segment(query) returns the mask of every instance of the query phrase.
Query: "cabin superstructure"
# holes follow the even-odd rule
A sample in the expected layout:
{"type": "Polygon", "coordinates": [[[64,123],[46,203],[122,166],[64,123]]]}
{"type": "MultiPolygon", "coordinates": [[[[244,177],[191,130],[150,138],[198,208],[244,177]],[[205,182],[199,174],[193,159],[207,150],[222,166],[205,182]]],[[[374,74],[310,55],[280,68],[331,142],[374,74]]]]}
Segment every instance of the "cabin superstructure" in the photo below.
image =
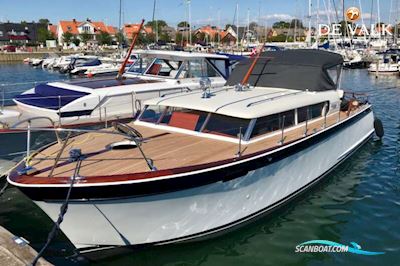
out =
{"type": "Polygon", "coordinates": [[[252,59],[244,60],[237,65],[233,74],[227,81],[228,86],[215,90],[174,95],[148,100],[146,108],[140,117],[137,123],[144,122],[172,130],[180,129],[191,130],[197,135],[212,137],[232,141],[232,137],[237,139],[240,131],[244,142],[251,141],[262,135],[286,128],[295,128],[311,120],[324,119],[328,116],[339,111],[343,94],[343,91],[337,89],[340,78],[341,66],[343,61],[340,56],[332,53],[303,50],[275,52],[266,52],[262,54],[250,76],[249,84],[243,85],[238,84],[243,78],[252,63],[252,59]]]}

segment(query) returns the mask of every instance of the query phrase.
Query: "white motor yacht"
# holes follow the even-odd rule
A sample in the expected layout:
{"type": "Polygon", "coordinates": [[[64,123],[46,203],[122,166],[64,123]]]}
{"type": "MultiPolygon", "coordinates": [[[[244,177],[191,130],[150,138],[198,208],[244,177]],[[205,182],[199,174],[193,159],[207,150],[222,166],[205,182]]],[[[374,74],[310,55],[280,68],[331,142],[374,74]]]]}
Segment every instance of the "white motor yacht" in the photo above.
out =
{"type": "MultiPolygon", "coordinates": [[[[318,182],[371,138],[374,132],[374,115],[365,95],[346,93],[337,86],[343,61],[340,55],[323,51],[307,50],[290,50],[262,53],[259,59],[250,59],[238,64],[225,87],[212,88],[207,80],[202,80],[202,91],[189,91],[178,94],[161,93],[160,97],[145,101],[143,110],[136,121],[126,125],[116,122],[112,128],[95,131],[78,131],[78,136],[69,136],[65,139],[44,147],[17,166],[8,176],[8,182],[21,190],[54,221],[64,221],[57,224],[78,250],[89,250],[120,246],[159,245],[203,238],[244,224],[282,205],[318,182]],[[65,216],[60,210],[67,210],[65,216]]],[[[192,70],[186,67],[175,74],[192,70]]],[[[158,57],[155,62],[162,65],[158,57]]],[[[169,61],[166,65],[175,66],[169,61]]]]}

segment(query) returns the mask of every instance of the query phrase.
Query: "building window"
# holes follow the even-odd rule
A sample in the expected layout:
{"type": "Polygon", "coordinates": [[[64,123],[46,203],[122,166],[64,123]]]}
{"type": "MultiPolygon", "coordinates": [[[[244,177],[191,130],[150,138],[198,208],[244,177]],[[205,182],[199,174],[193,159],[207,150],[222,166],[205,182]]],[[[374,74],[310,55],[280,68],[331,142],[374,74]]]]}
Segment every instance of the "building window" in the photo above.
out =
{"type": "Polygon", "coordinates": [[[3,37],[3,33],[4,32],[0,31],[0,37],[3,37]]]}

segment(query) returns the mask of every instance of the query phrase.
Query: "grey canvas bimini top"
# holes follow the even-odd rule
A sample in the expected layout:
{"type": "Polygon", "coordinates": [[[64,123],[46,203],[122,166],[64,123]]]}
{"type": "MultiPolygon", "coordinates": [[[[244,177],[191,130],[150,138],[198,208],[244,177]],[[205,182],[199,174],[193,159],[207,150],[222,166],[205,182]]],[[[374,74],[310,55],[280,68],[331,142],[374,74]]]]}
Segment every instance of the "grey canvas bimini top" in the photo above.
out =
{"type": "MultiPolygon", "coordinates": [[[[282,88],[300,90],[317,91],[336,90],[335,83],[327,72],[328,69],[343,64],[343,59],[341,55],[334,53],[320,50],[304,49],[298,49],[300,50],[270,51],[261,53],[259,58],[251,74],[248,83],[252,86],[282,88]]],[[[235,67],[226,84],[232,86],[241,82],[253,62],[254,58],[250,58],[242,61],[235,67]]]]}

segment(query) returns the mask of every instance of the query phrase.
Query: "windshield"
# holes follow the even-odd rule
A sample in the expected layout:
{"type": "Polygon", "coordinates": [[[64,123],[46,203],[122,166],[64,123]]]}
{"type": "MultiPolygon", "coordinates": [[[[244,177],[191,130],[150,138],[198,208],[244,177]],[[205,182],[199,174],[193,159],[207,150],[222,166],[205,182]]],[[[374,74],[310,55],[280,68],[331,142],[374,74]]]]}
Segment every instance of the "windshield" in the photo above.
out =
{"type": "Polygon", "coordinates": [[[136,60],[134,64],[132,64],[127,72],[129,73],[142,74],[143,74],[146,69],[147,69],[149,65],[152,61],[154,59],[146,58],[140,58],[136,60]]]}
{"type": "Polygon", "coordinates": [[[158,76],[174,78],[176,77],[179,71],[179,69],[182,63],[182,61],[171,60],[156,58],[153,62],[150,67],[146,70],[146,75],[158,76]]]}
{"type": "Polygon", "coordinates": [[[147,106],[139,118],[140,121],[158,124],[200,132],[222,136],[229,137],[238,138],[240,133],[242,133],[242,137],[246,132],[250,122],[250,119],[245,119],[233,117],[201,111],[177,107],[168,107],[153,105],[155,106],[147,106]]]}

